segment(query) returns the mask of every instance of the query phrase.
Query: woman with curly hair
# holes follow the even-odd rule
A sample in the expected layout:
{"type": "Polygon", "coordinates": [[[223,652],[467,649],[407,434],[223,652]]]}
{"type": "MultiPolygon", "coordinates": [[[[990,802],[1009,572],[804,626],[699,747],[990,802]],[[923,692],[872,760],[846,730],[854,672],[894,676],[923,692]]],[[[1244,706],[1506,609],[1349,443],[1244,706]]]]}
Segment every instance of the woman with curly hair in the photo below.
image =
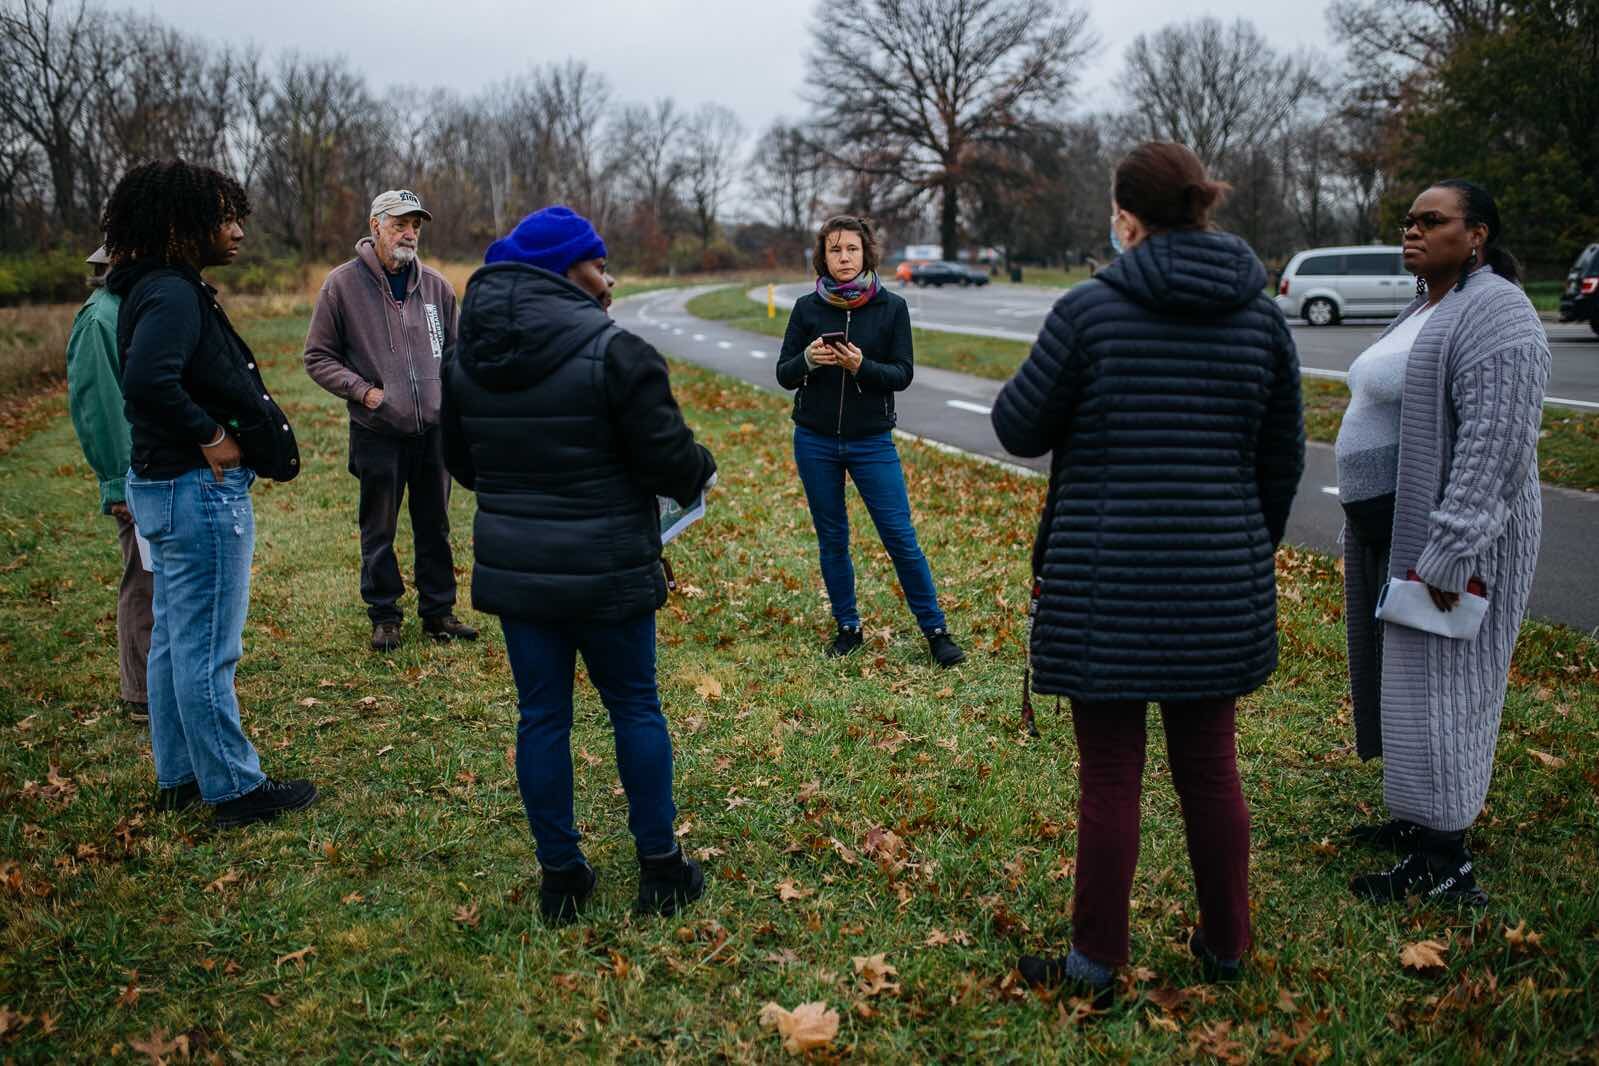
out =
{"type": "Polygon", "coordinates": [[[263,774],[256,751],[243,732],[233,683],[248,605],[255,528],[249,488],[258,475],[286,481],[298,473],[299,459],[291,428],[267,390],[253,355],[229,322],[201,271],[230,263],[238,253],[251,205],[240,184],[217,171],[174,160],[147,164],[130,171],[115,188],[101,220],[113,265],[106,287],[122,299],[117,328],[126,415],[132,429],[132,461],[125,485],[137,530],[149,541],[154,583],[154,624],[148,661],[149,716],[158,787],[157,808],[166,811],[210,803],[219,827],[241,826],[309,805],[318,795],[310,781],[277,781],[263,774]]]}

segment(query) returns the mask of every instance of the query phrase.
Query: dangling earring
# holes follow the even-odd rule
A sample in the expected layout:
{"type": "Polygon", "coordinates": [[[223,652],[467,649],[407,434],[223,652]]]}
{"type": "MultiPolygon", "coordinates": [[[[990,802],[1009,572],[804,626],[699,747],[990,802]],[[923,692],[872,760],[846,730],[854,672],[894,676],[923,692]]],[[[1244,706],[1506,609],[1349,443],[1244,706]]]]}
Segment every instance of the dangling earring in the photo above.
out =
{"type": "Polygon", "coordinates": [[[1478,259],[1477,249],[1473,247],[1470,254],[1463,267],[1457,284],[1454,291],[1462,291],[1469,276],[1476,266],[1478,259]]]}
{"type": "Polygon", "coordinates": [[[1416,296],[1420,298],[1427,296],[1427,285],[1423,277],[1417,276],[1415,286],[1416,296]]]}

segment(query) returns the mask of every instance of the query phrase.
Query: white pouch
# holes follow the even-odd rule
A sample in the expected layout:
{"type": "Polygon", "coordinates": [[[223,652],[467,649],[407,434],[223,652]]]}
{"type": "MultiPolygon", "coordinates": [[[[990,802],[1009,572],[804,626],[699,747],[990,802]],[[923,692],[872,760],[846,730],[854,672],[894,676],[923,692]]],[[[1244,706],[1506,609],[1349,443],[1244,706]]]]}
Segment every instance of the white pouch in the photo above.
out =
{"type": "Polygon", "coordinates": [[[1473,639],[1480,628],[1488,608],[1488,598],[1469,591],[1463,592],[1452,611],[1442,611],[1434,604],[1425,583],[1417,579],[1391,578],[1379,596],[1375,614],[1379,620],[1454,639],[1473,639]]]}

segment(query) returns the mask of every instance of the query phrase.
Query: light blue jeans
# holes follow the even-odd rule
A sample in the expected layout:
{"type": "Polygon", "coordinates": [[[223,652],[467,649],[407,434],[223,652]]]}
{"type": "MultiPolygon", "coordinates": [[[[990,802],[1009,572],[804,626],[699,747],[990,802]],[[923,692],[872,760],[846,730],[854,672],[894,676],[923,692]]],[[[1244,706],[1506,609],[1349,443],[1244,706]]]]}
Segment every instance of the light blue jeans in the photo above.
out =
{"type": "Polygon", "coordinates": [[[149,542],[154,582],[153,611],[154,623],[148,660],[148,709],[158,787],[169,788],[197,781],[204,801],[213,805],[251,792],[265,780],[256,751],[242,730],[234,687],[235,668],[242,654],[242,634],[248,607],[254,526],[250,488],[256,476],[249,468],[233,468],[220,483],[206,467],[169,480],[146,480],[129,471],[126,483],[127,500],[138,530],[149,542]]]}

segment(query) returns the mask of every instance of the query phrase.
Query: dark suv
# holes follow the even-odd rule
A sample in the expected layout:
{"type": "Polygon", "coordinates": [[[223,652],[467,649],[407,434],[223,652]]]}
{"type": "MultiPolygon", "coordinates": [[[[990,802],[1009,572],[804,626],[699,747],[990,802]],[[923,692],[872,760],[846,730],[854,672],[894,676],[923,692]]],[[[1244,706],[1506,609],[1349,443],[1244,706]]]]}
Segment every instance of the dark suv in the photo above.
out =
{"type": "Polygon", "coordinates": [[[986,273],[957,262],[945,261],[935,261],[913,266],[910,276],[911,282],[919,286],[954,284],[964,286],[983,286],[988,284],[989,279],[986,273]]]}
{"type": "Polygon", "coordinates": [[[1561,321],[1587,321],[1595,333],[1599,335],[1599,242],[1588,246],[1578,257],[1567,276],[1566,285],[1560,300],[1559,315],[1561,321]]]}

